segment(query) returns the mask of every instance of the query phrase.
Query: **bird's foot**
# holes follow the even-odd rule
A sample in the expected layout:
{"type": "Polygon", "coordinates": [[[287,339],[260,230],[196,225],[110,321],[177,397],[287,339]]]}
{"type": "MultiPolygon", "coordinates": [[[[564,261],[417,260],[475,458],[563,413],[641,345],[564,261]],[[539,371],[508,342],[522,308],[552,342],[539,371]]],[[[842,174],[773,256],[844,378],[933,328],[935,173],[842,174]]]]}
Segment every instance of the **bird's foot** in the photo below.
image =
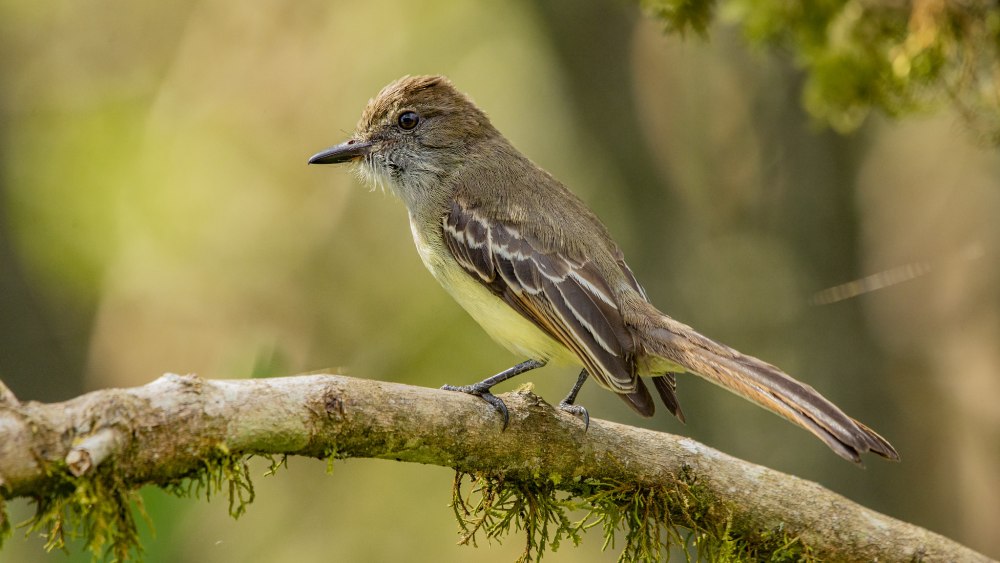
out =
{"type": "Polygon", "coordinates": [[[478,396],[493,406],[503,416],[503,430],[507,428],[509,421],[509,414],[506,405],[497,397],[491,393],[491,388],[498,384],[524,372],[544,366],[546,361],[532,359],[520,363],[504,371],[473,385],[461,386],[445,385],[440,389],[451,391],[456,391],[478,396]]]}

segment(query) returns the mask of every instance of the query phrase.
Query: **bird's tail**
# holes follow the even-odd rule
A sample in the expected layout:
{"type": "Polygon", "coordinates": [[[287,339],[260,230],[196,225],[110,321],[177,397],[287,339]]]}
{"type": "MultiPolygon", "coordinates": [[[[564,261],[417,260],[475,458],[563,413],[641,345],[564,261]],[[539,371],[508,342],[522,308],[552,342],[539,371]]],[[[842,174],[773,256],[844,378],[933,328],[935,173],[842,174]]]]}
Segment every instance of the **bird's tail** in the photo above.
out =
{"type": "Polygon", "coordinates": [[[801,426],[822,440],[839,455],[860,464],[860,454],[869,451],[892,460],[899,460],[899,454],[885,439],[863,424],[851,418],[809,386],[797,381],[774,366],[709,339],[683,324],[650,307],[648,318],[652,326],[642,332],[642,345],[646,354],[684,368],[801,426]]]}

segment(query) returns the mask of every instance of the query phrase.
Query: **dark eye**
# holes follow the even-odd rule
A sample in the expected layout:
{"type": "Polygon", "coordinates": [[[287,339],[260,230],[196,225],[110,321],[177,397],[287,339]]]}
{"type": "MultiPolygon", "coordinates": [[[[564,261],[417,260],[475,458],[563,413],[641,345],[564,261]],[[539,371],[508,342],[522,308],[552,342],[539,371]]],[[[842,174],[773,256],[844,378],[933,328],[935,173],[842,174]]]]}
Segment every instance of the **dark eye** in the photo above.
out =
{"type": "Polygon", "coordinates": [[[411,130],[415,128],[419,122],[419,115],[415,112],[411,111],[407,111],[400,114],[398,118],[398,123],[399,127],[405,130],[411,130]]]}

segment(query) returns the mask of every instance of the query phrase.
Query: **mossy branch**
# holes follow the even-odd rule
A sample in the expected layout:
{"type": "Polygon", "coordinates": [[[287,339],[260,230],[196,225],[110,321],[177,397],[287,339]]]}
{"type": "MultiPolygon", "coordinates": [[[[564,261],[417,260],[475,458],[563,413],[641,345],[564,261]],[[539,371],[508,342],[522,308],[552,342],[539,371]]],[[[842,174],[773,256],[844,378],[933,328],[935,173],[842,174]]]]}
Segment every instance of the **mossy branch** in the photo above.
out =
{"type": "Polygon", "coordinates": [[[936,534],[864,508],[816,484],[722,454],[690,439],[595,419],[585,434],[579,421],[524,390],[503,396],[511,411],[510,427],[501,432],[499,419],[487,404],[467,395],[405,385],[330,375],[244,380],[204,380],[194,376],[167,375],[141,388],[100,390],[60,404],[21,403],[0,383],[0,498],[33,497],[39,508],[34,523],[57,546],[66,527],[81,530],[95,554],[105,548],[122,560],[136,547],[131,505],[140,486],[153,483],[174,492],[229,490],[234,517],[252,500],[253,491],[243,460],[250,455],[276,456],[297,455],[324,458],[364,457],[401,460],[456,468],[454,506],[467,542],[474,543],[477,532],[498,538],[513,530],[526,530],[526,558],[537,557],[567,538],[577,544],[586,528],[600,526],[608,543],[624,536],[623,558],[659,559],[664,545],[679,544],[716,559],[799,559],[909,561],[988,561],[985,557],[936,534]],[[475,496],[462,493],[462,475],[473,475],[475,496]],[[576,523],[569,519],[569,510],[583,507],[588,516],[576,523]]]}

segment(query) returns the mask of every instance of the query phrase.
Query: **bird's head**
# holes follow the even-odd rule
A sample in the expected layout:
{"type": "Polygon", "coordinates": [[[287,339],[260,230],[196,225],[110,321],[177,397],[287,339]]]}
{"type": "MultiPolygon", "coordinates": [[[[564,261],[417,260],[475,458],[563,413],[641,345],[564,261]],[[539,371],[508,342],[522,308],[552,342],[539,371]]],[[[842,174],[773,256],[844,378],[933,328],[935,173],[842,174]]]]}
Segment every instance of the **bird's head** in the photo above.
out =
{"type": "Polygon", "coordinates": [[[309,159],[310,164],[358,163],[361,176],[373,185],[387,185],[405,200],[424,191],[428,182],[442,182],[468,154],[470,147],[481,140],[498,134],[485,114],[465,95],[458,91],[448,79],[442,76],[406,76],[388,85],[368,103],[350,139],[316,154],[309,159]]]}

